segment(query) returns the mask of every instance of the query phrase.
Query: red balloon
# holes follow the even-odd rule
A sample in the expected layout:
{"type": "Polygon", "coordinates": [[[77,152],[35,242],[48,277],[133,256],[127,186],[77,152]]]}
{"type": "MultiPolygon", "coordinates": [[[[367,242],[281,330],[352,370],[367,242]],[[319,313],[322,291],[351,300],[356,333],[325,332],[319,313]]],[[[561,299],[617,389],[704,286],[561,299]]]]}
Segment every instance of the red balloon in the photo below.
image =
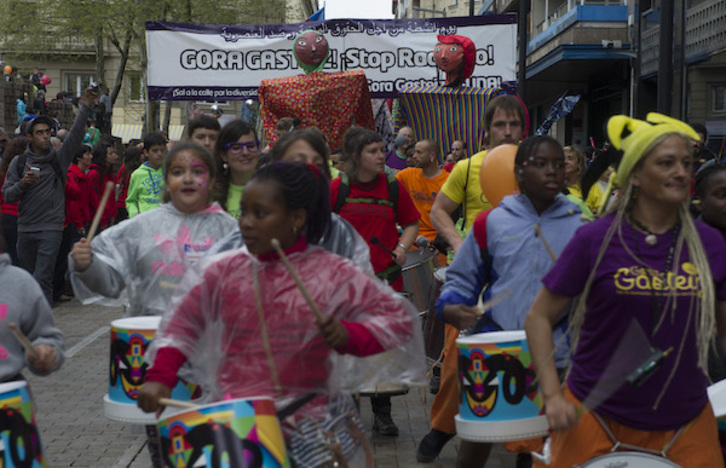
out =
{"type": "Polygon", "coordinates": [[[42,75],[40,79],[40,82],[45,86],[49,85],[51,82],[51,78],[47,75],[42,75]]]}
{"type": "Polygon", "coordinates": [[[4,68],[4,73],[8,75],[10,75],[12,72],[12,67],[10,65],[6,65],[4,68]]]}
{"type": "Polygon", "coordinates": [[[498,205],[505,196],[518,193],[518,186],[516,182],[514,171],[514,165],[517,149],[517,145],[509,144],[505,144],[496,147],[488,152],[482,164],[480,172],[480,185],[483,193],[489,202],[495,207],[498,205]]]}

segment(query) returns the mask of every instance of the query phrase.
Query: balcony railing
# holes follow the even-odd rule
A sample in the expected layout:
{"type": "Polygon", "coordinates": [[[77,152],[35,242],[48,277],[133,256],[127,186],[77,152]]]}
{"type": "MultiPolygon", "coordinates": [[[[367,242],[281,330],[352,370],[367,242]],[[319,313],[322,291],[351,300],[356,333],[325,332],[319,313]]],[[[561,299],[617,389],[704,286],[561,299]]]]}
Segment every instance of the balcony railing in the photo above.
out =
{"type": "MultiPolygon", "coordinates": [[[[700,56],[710,55],[726,47],[726,0],[710,0],[689,8],[686,13],[686,33],[685,42],[686,60],[691,61],[700,56]]],[[[641,74],[646,75],[654,73],[658,70],[659,40],[659,26],[654,26],[643,32],[641,36],[641,74]]]]}

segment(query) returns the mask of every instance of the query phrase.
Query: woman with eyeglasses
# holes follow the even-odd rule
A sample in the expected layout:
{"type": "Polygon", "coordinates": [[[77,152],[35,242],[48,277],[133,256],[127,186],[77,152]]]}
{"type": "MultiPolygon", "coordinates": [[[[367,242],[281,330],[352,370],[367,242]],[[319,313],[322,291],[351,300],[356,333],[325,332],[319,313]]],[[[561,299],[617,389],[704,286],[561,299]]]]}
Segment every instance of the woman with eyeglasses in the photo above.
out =
{"type": "Polygon", "coordinates": [[[227,212],[235,218],[239,219],[241,206],[242,190],[259,166],[260,144],[254,129],[246,122],[242,120],[234,120],[223,127],[216,144],[216,159],[219,166],[220,177],[215,190],[215,197],[227,212]]]}

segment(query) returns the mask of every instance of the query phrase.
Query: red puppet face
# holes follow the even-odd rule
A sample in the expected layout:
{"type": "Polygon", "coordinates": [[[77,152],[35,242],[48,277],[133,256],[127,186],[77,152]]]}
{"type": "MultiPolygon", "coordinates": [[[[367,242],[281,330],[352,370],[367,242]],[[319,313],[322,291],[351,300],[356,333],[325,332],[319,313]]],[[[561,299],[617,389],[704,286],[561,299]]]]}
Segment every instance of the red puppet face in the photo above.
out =
{"type": "Polygon", "coordinates": [[[294,50],[297,57],[300,62],[306,65],[318,66],[327,57],[329,48],[328,42],[324,36],[317,32],[313,31],[309,31],[302,34],[295,39],[294,50]]]}
{"type": "Polygon", "coordinates": [[[440,69],[448,74],[460,75],[461,73],[464,59],[464,52],[463,47],[459,44],[447,44],[439,42],[434,49],[434,59],[437,65],[440,69]]]}

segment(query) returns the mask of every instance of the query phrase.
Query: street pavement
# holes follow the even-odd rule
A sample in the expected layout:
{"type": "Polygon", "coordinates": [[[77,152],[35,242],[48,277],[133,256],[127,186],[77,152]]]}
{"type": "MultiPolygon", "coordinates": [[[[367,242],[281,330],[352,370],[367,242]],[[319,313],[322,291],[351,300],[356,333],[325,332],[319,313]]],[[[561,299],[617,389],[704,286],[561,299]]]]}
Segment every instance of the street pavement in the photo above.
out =
{"type": "MultiPolygon", "coordinates": [[[[49,467],[82,467],[145,468],[150,466],[146,445],[146,436],[142,426],[125,424],[109,420],[104,417],[102,400],[108,389],[110,322],[122,316],[122,309],[96,306],[84,306],[74,300],[53,308],[57,326],[66,334],[66,362],[59,371],[47,377],[40,377],[24,372],[31,386],[37,409],[37,421],[49,467]]],[[[362,417],[373,448],[376,467],[385,468],[427,467],[436,468],[455,466],[459,438],[448,443],[437,460],[429,464],[416,463],[415,454],[417,445],[429,430],[429,409],[434,398],[423,388],[415,388],[405,396],[394,397],[392,415],[400,430],[399,437],[370,436],[372,421],[370,406],[364,398],[361,403],[362,417]]],[[[501,445],[495,445],[486,468],[515,467],[515,456],[505,451],[501,445]]]]}

